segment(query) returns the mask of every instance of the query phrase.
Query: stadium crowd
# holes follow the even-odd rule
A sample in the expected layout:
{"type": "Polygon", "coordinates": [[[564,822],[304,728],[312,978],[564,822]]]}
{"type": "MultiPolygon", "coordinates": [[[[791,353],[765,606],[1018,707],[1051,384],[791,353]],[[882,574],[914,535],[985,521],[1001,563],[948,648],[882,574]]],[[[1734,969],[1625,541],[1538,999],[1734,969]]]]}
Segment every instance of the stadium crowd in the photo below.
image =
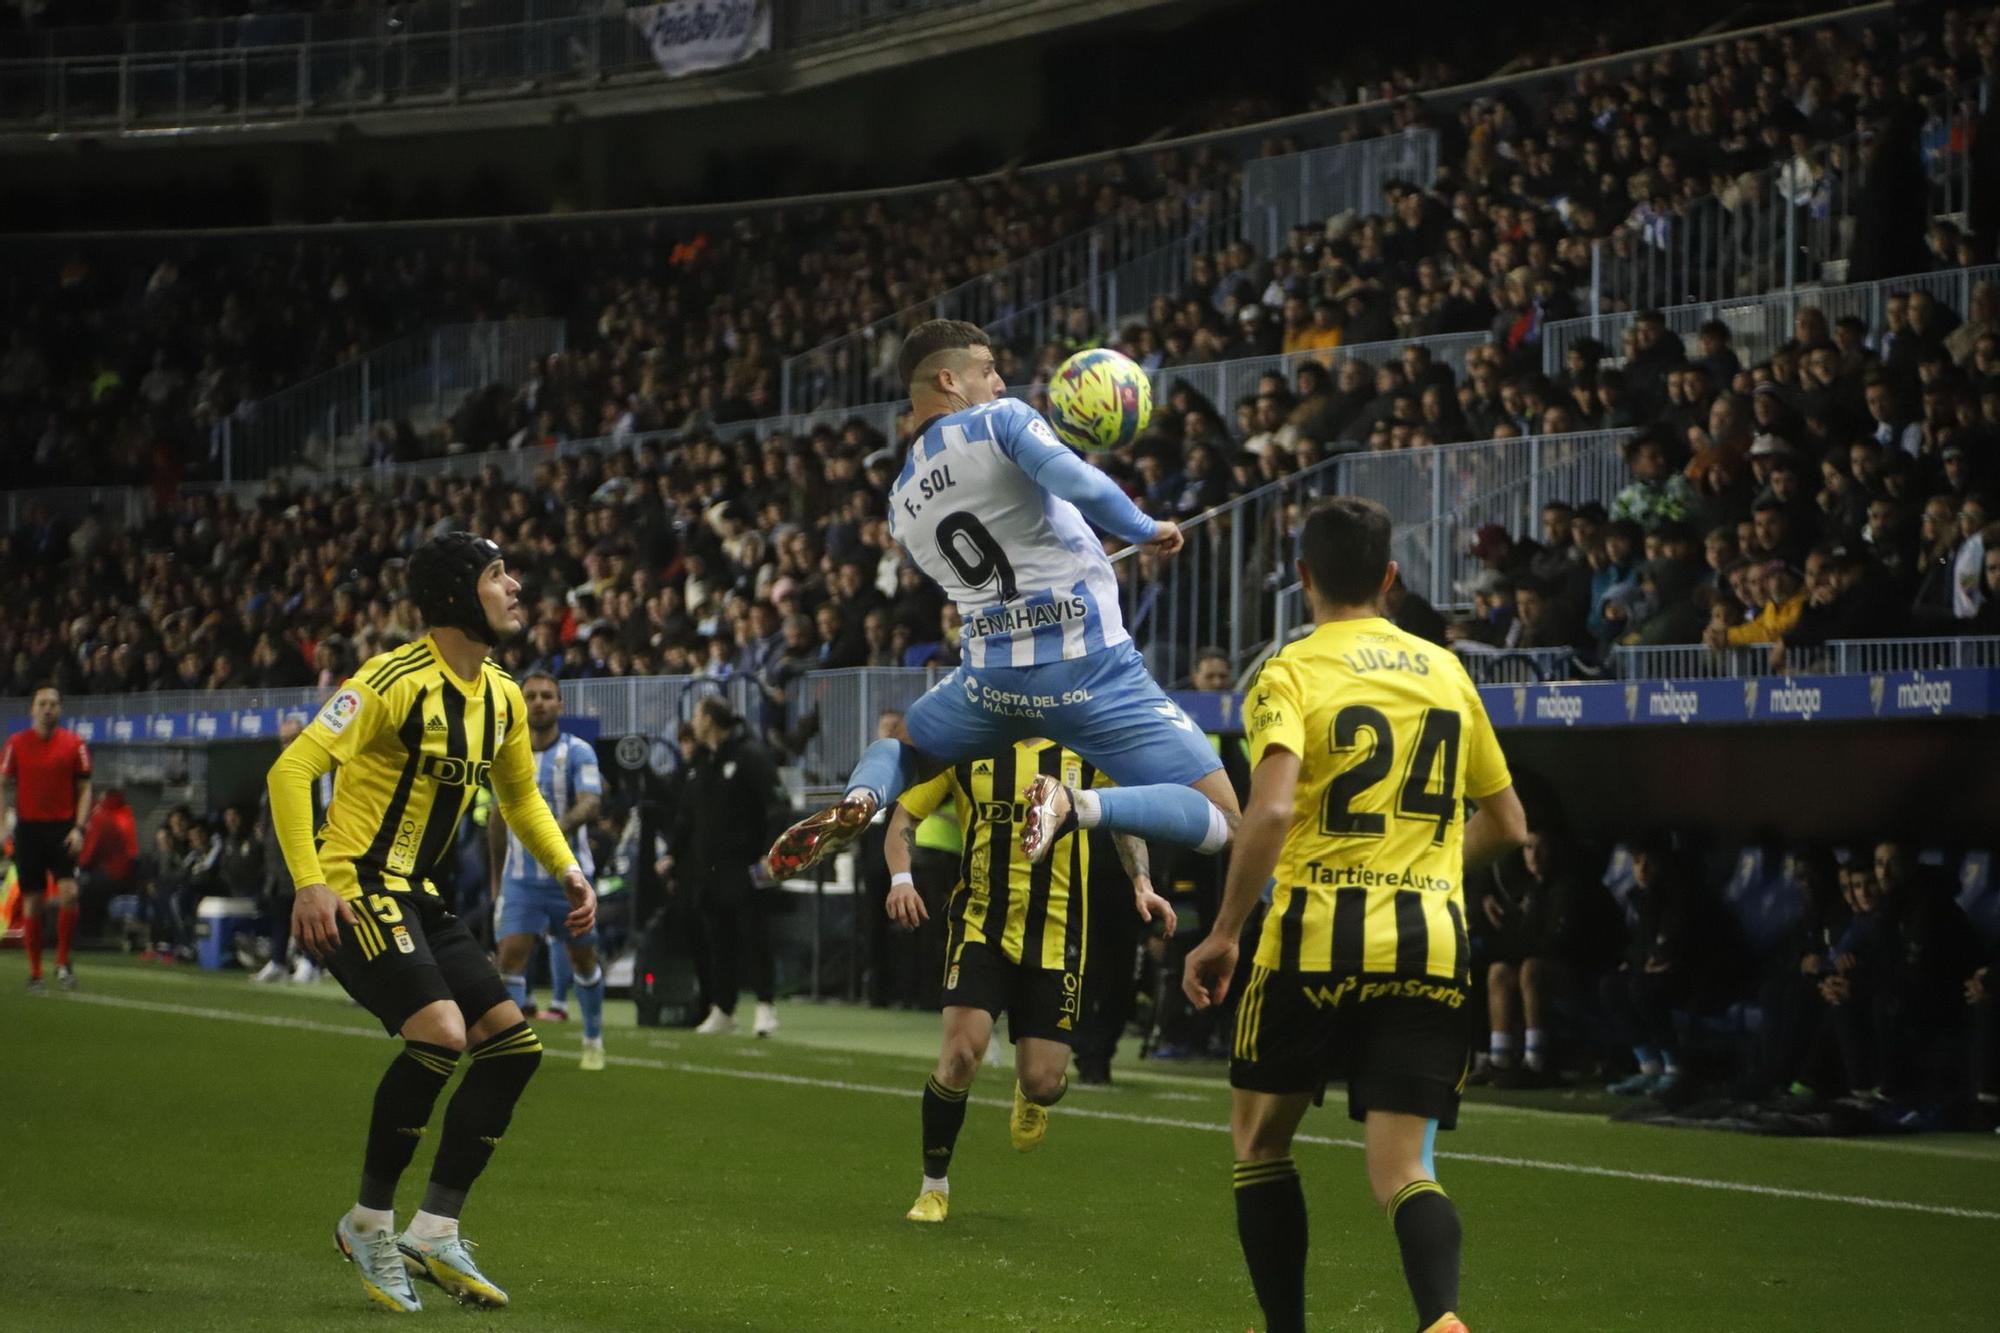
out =
{"type": "MultiPolygon", "coordinates": [[[[1115,264],[1235,209],[1236,165],[1206,150],[1141,156],[1068,177],[994,178],[870,201],[740,213],[727,225],[665,217],[453,227],[423,231],[256,232],[223,240],[35,241],[0,271],[7,320],[0,343],[0,447],[23,462],[18,484],[124,481],[170,485],[220,468],[222,423],[280,387],[346,362],[402,334],[449,322],[545,313],[566,319],[577,351],[544,370],[524,421],[502,429],[484,402],[434,431],[383,427],[370,455],[395,459],[632,430],[690,428],[775,414],[778,363],[1115,217],[1124,223],[1101,263],[1115,264]]],[[[1148,364],[1167,367],[1257,352],[1330,348],[1418,334],[1489,329],[1512,366],[1534,351],[1541,323],[1573,312],[1595,237],[1629,248],[1659,234],[1661,210],[1737,209],[1756,171],[1790,161],[1797,206],[1823,209],[1827,173],[1859,170],[1837,143],[1858,129],[1922,152],[1933,170],[1971,150],[1971,111],[1953,95],[1990,71],[2000,19],[1952,9],[1934,34],[1870,25],[1851,37],[1833,26],[1718,42],[1682,64],[1669,55],[1540,95],[1485,97],[1441,125],[1445,164],[1433,188],[1393,187],[1381,215],[1296,230],[1280,253],[1260,257],[1243,241],[1197,263],[1186,293],[1157,301],[1143,323],[1107,332],[1082,311],[1053,344],[1012,346],[1004,371],[1019,383],[1045,372],[1059,353],[1112,336],[1148,364]]],[[[1931,236],[1932,257],[1862,224],[1854,248],[1884,275],[1990,257],[1991,242],[1946,225],[1931,236]]],[[[835,353],[799,386],[795,401],[814,405],[855,382],[856,357],[872,386],[895,357],[893,333],[835,353]]],[[[1415,97],[1346,129],[1356,139],[1431,122],[1415,97]]],[[[1050,273],[1045,291],[987,291],[994,326],[1084,274],[1050,273]]],[[[1745,258],[1747,281],[1769,276],[1766,256],[1745,258]]]]}

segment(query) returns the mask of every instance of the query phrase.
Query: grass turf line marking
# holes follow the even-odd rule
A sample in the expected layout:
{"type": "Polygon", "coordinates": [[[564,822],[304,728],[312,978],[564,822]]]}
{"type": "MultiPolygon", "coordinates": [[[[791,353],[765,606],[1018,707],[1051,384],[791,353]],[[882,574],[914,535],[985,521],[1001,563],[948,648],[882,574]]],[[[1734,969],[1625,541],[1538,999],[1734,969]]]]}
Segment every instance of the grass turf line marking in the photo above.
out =
{"type": "MultiPolygon", "coordinates": [[[[2000,1221],[2000,1211],[1874,1197],[1492,1154],[1445,1152],[1437,1155],[1447,1160],[1793,1200],[1819,1202],[1983,1221],[2000,1221]]],[[[387,1041],[377,1029],[278,1015],[259,1015],[230,1010],[91,994],[71,994],[63,1001],[387,1041]]],[[[608,1062],[631,1067],[912,1099],[916,1094],[909,1089],[753,1069],[738,1069],[610,1054],[608,1062]]],[[[1212,1122],[1076,1106],[1065,1108],[1064,1116],[1226,1134],[1229,1126],[1212,1122]]],[[[1361,1140],[1300,1133],[1295,1142],[1360,1149],[1361,1140]]],[[[1012,1099],[968,1098],[970,1104],[1011,1110],[1012,1099]]]]}

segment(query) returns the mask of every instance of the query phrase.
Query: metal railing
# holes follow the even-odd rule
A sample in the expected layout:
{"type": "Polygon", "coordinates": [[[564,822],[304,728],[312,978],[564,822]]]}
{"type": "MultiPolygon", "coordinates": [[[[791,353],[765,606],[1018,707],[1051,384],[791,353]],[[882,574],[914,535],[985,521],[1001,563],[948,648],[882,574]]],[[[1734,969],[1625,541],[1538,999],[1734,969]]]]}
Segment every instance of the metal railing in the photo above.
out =
{"type": "MultiPolygon", "coordinates": [[[[1970,120],[1939,137],[1925,135],[1901,144],[1857,134],[1808,147],[1766,168],[1725,179],[1719,189],[1691,201],[1660,207],[1669,191],[1664,185],[1655,203],[1641,203],[1624,223],[1594,243],[1586,310],[1594,315],[1784,291],[1845,276],[1856,240],[1857,206],[1886,153],[1904,153],[1921,160],[1926,185],[1925,217],[1962,216],[1970,207],[1973,186],[1970,120]]],[[[1977,89],[1953,100],[1955,118],[1960,100],[1979,101],[1977,89]]]]}
{"type": "Polygon", "coordinates": [[[1265,256],[1281,251],[1293,226],[1319,226],[1341,214],[1380,211],[1384,186],[1397,181],[1428,188],[1437,178],[1440,139],[1434,130],[1410,129],[1393,135],[1246,161],[1243,168],[1242,201],[1245,236],[1258,238],[1265,256]]]}
{"type": "Polygon", "coordinates": [[[1471,679],[1478,685],[1527,684],[1573,679],[1577,654],[1570,648],[1496,648],[1470,642],[1459,642],[1452,647],[1471,679]]]}
{"type": "Polygon", "coordinates": [[[1478,572],[1469,536],[1484,523],[1499,522],[1516,532],[1531,529],[1547,499],[1581,501],[1611,494],[1626,476],[1620,446],[1630,432],[1602,431],[1340,456],[1328,459],[1182,521],[1188,544],[1173,560],[1163,561],[1147,550],[1122,552],[1117,560],[1126,626],[1157,677],[1172,686],[1186,678],[1200,649],[1213,646],[1227,653],[1233,670],[1243,670],[1269,643],[1280,642],[1305,619],[1293,586],[1292,559],[1301,506],[1324,494],[1359,495],[1382,502],[1396,526],[1391,548],[1408,587],[1438,605],[1463,602],[1462,590],[1478,572]]]}
{"type": "Polygon", "coordinates": [[[896,358],[903,336],[920,322],[941,317],[980,324],[1002,343],[1030,348],[1062,335],[1072,307],[1090,312],[1093,336],[1116,297],[1120,267],[1161,251],[1234,204],[1226,192],[1204,191],[1133,209],[784,360],[781,369],[781,402],[785,411],[897,398],[905,390],[896,373],[896,358]]]}
{"type": "MultiPolygon", "coordinates": [[[[2000,637],[1933,637],[1834,640],[1816,648],[1788,651],[1783,669],[1786,674],[1870,674],[1878,672],[2000,668],[2000,637]]],[[[1654,647],[1621,647],[1614,650],[1615,674],[1622,679],[1713,679],[1772,675],[1770,644],[1757,644],[1717,651],[1698,644],[1654,647]]]]}
{"type": "Polygon", "coordinates": [[[503,384],[511,395],[546,358],[565,349],[566,334],[563,320],[539,319],[449,325],[393,342],[351,362],[243,406],[220,424],[214,449],[224,482],[264,477],[276,469],[302,461],[329,468],[360,461],[365,449],[365,435],[374,424],[406,418],[432,420],[449,415],[471,391],[503,384]]]}
{"type": "Polygon", "coordinates": [[[1615,648],[1611,655],[1612,674],[1621,679],[1710,679],[1764,676],[1770,674],[1770,644],[1761,644],[1713,650],[1699,644],[1655,646],[1623,646],[1615,648]]]}
{"type": "MultiPolygon", "coordinates": [[[[1884,332],[1888,297],[1921,289],[1963,316],[1968,312],[1973,287],[1983,282],[2000,282],[2000,264],[1952,269],[1867,282],[1815,287],[1663,307],[1661,312],[1670,331],[1691,340],[1705,323],[1717,319],[1730,329],[1734,348],[1745,365],[1765,359],[1794,337],[1798,312],[1812,308],[1825,316],[1829,330],[1836,321],[1850,315],[1862,320],[1874,336],[1884,332]]],[[[1624,333],[1634,323],[1635,312],[1623,311],[1550,322],[1542,330],[1543,368],[1550,375],[1563,374],[1569,349],[1585,338],[1596,342],[1616,358],[1624,333]]]]}
{"type": "MultiPolygon", "coordinates": [[[[581,0],[432,0],[349,12],[253,16],[244,19],[48,30],[10,39],[0,53],[0,119],[55,133],[85,130],[139,131],[189,124],[243,124],[413,106],[501,100],[625,78],[660,79],[660,69],[632,9],[581,0]]],[[[980,3],[993,9],[1009,0],[773,0],[773,53],[846,38],[925,13],[980,3]]]]}
{"type": "Polygon", "coordinates": [[[1483,569],[1470,550],[1470,537],[1481,526],[1496,522],[1511,532],[1535,531],[1542,504],[1555,498],[1577,503],[1613,495],[1628,477],[1620,448],[1631,432],[1611,430],[1342,456],[1338,491],[1374,499],[1388,508],[1396,526],[1391,546],[1407,587],[1438,606],[1461,605],[1470,600],[1469,586],[1483,569]]]}

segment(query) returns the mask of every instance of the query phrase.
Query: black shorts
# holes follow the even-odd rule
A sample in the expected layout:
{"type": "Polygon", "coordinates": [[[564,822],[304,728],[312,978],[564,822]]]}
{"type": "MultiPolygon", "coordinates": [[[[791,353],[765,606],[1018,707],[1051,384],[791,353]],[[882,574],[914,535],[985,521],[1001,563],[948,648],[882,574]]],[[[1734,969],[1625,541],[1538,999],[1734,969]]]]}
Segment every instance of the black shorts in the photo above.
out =
{"type": "Polygon", "coordinates": [[[962,940],[958,923],[953,923],[946,953],[946,967],[941,1003],[943,1007],[961,1006],[983,1010],[994,1016],[1007,1013],[1009,1040],[1016,1043],[1026,1036],[1072,1045],[1081,1015],[1081,971],[1029,967],[1009,960],[999,948],[984,942],[962,940]]]}
{"type": "Polygon", "coordinates": [[[1472,1017],[1463,986],[1436,979],[1288,972],[1255,966],[1239,1004],[1230,1079],[1234,1088],[1277,1094],[1312,1093],[1318,1103],[1329,1081],[1344,1078],[1348,1083],[1350,1117],[1361,1122],[1370,1110],[1399,1112],[1439,1121],[1440,1128],[1453,1129],[1472,1050],[1472,1017]]]}
{"type": "Polygon", "coordinates": [[[19,889],[23,896],[45,894],[50,876],[59,884],[76,878],[76,863],[65,841],[74,825],[66,821],[21,821],[17,822],[14,837],[14,861],[19,889]]]}
{"type": "Polygon", "coordinates": [[[377,1018],[391,1035],[396,1035],[415,1012],[436,1001],[456,1002],[468,1028],[509,996],[490,956],[461,920],[449,912],[440,898],[427,892],[386,893],[377,891],[349,901],[358,924],[339,923],[339,944],[327,965],[347,993],[377,1018]]]}

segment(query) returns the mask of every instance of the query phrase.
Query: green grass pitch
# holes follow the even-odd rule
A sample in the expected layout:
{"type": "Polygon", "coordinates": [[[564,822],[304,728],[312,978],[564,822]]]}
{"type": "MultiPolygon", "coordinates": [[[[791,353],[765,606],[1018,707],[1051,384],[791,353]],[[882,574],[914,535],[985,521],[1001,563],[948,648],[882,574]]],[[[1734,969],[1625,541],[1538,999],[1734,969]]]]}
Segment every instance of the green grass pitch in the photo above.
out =
{"type": "MultiPolygon", "coordinates": [[[[1258,1322],[1234,1233],[1225,1089],[1216,1070],[1118,1065],[1112,1090],[1076,1089],[1055,1112],[1043,1150],[1022,1158],[1007,1145],[1007,1071],[983,1070],[954,1168],[953,1217],[941,1228],[903,1222],[918,1182],[918,1093],[932,1059],[935,1018],[790,1003],[781,1035],[765,1043],[629,1028],[629,1006],[612,1003],[608,1072],[577,1070],[575,1024],[544,1026],[551,1053],[464,1218],[485,1267],[514,1297],[506,1313],[463,1311],[426,1286],[425,1322],[496,1321],[525,1330],[1241,1330],[1258,1322]]],[[[0,957],[0,1097],[11,1133],[0,1163],[0,1330],[310,1330],[378,1327],[394,1316],[368,1304],[329,1240],[334,1218],[352,1201],[371,1086],[395,1048],[334,986],[253,988],[240,977],[83,959],[81,994],[25,997],[19,956],[0,957]]],[[[1953,1135],[1894,1141],[1782,1141],[1615,1125],[1546,1095],[1533,1106],[1478,1100],[1440,1144],[1439,1171],[1466,1224],[1464,1313],[1476,1333],[1992,1328],[2000,1281],[2000,1140],[1953,1135]]],[[[1308,1119],[1297,1155],[1313,1213],[1309,1308],[1315,1328],[1403,1333],[1414,1325],[1389,1227],[1367,1199],[1354,1132],[1339,1095],[1308,1119]]],[[[399,1218],[417,1202],[429,1148],[404,1183],[399,1218]]]]}

